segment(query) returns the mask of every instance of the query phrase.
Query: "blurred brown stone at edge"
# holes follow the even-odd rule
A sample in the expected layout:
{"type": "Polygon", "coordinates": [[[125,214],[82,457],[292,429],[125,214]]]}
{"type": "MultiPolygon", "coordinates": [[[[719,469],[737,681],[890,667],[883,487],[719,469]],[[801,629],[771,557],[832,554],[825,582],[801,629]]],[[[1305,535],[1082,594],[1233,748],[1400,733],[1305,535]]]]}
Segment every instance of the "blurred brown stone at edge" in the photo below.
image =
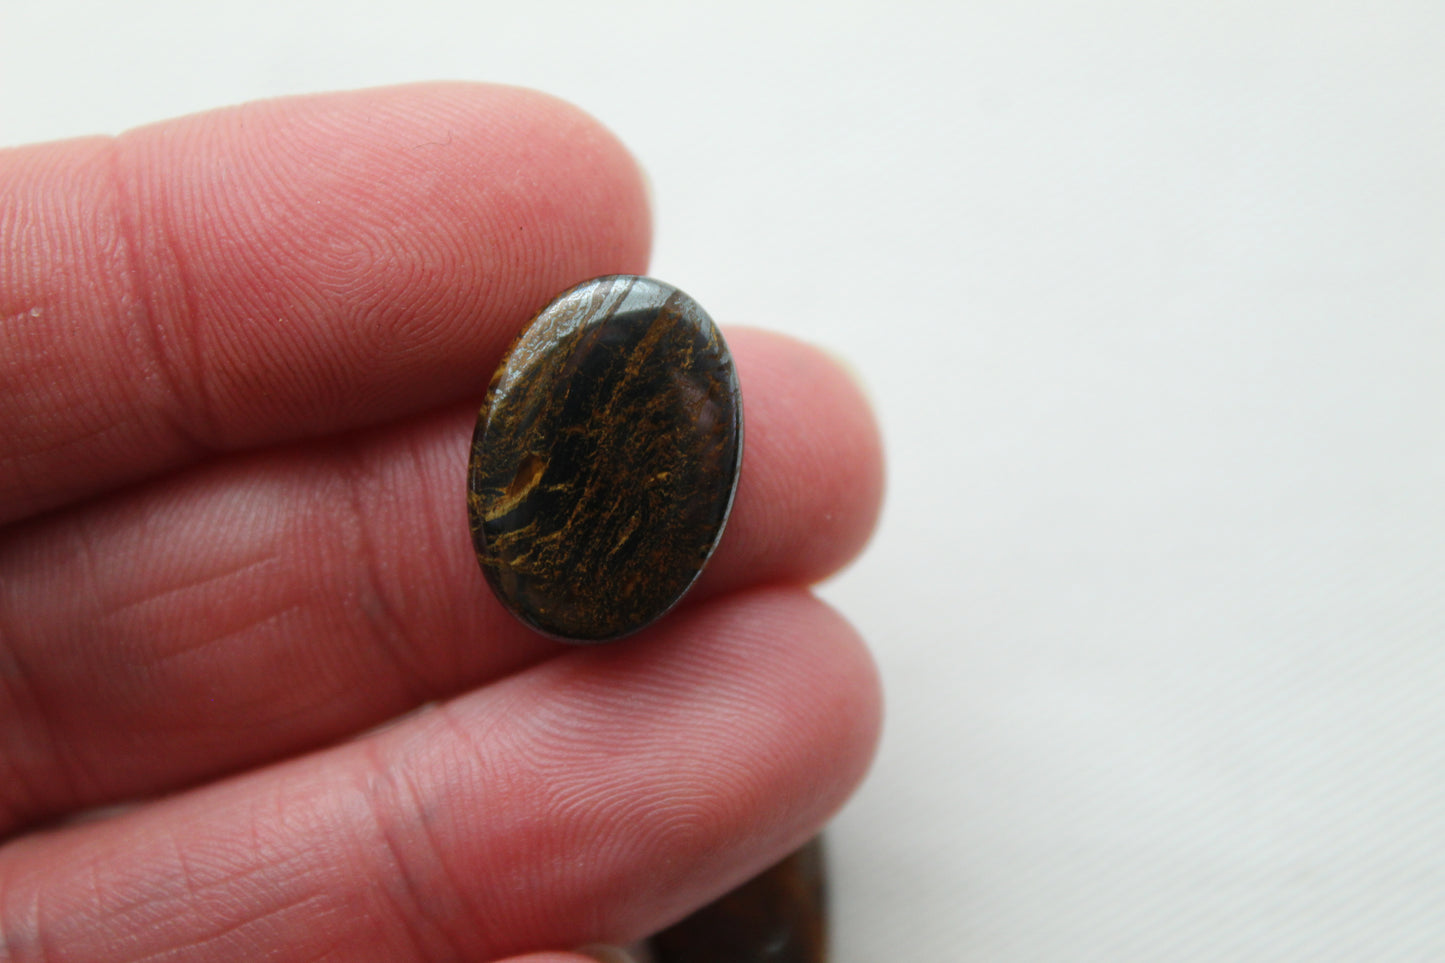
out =
{"type": "Polygon", "coordinates": [[[649,944],[654,963],[824,963],[827,945],[825,870],[821,837],[816,838],[771,868],[653,937],[649,944]]]}

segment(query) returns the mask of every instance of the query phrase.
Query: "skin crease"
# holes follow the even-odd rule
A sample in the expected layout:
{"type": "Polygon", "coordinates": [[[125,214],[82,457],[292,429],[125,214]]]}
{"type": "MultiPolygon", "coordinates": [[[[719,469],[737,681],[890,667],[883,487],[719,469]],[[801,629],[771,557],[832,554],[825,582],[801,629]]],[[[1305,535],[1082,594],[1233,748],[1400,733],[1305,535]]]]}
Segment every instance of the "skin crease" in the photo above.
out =
{"type": "MultiPolygon", "coordinates": [[[[676,613],[630,641],[585,651],[537,639],[500,612],[471,556],[462,497],[467,442],[485,381],[515,331],[555,292],[589,275],[645,270],[649,225],[642,179],[628,153],[590,117],[537,93],[460,83],[366,91],[246,105],[130,133],[0,152],[0,502],[0,725],[0,917],[0,961],[485,959],[644,937],[765,866],[814,833],[862,777],[876,742],[880,696],[872,664],[852,630],[803,588],[850,561],[875,523],[883,479],[876,427],[855,384],[818,350],[779,336],[728,327],[748,418],[743,475],[729,528],[701,583],[676,613]],[[165,795],[104,819],[64,822],[86,808],[165,795]]],[[[542,953],[529,963],[575,963],[573,954],[542,953]]]]}

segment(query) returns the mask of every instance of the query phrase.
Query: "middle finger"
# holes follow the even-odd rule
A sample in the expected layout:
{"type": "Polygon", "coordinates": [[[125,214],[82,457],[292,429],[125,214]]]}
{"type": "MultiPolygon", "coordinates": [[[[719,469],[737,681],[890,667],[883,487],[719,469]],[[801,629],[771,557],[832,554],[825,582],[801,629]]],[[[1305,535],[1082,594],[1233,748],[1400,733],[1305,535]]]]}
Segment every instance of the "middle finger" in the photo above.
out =
{"type": "MultiPolygon", "coordinates": [[[[504,675],[559,650],[507,617],[485,587],[472,554],[462,506],[462,478],[474,407],[468,404],[416,422],[314,445],[240,456],[16,530],[0,551],[0,832],[76,808],[165,791],[333,740],[418,705],[504,675]]],[[[865,405],[847,377],[811,348],[759,332],[738,332],[732,342],[747,402],[746,464],[732,520],[698,597],[769,581],[808,582],[824,576],[851,557],[872,527],[879,493],[878,443],[865,405]]]]}

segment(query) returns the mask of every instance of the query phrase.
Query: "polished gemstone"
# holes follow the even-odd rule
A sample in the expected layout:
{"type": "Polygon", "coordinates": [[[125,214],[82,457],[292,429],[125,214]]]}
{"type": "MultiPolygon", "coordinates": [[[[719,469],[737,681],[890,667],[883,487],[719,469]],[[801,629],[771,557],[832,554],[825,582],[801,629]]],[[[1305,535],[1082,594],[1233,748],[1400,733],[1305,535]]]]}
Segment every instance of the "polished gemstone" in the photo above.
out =
{"type": "Polygon", "coordinates": [[[742,456],[742,417],[738,383],[729,351],[716,326],[696,302],[677,289],[651,278],[610,275],[570,288],[542,310],[516,340],[495,375],[472,441],[467,497],[473,542],[482,569],[498,598],[520,620],[542,632],[568,641],[601,642],[641,629],[669,610],[695,581],[720,538],[732,504],[742,456]]]}
{"type": "Polygon", "coordinates": [[[649,946],[654,963],[824,963],[827,947],[826,891],[821,839],[816,838],[783,861],[653,937],[649,946]]]}

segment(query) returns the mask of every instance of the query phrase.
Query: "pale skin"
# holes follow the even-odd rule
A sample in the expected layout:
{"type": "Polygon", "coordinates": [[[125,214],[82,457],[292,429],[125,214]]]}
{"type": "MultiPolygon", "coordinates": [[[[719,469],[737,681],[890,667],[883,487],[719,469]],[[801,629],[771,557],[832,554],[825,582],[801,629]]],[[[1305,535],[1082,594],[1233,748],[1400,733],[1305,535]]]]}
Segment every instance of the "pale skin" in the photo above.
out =
{"type": "Polygon", "coordinates": [[[721,317],[742,381],[747,426],[744,471],[731,522],[710,567],[682,607],[646,633],[612,646],[568,649],[513,623],[489,594],[470,550],[463,491],[467,445],[482,390],[511,337],[553,294],[588,276],[646,272],[651,228],[644,180],[629,153],[593,120],[557,100],[515,89],[451,83],[298,98],[217,111],[123,134],[0,151],[0,867],[0,962],[518,960],[579,963],[573,947],[639,940],[771,863],[815,833],[863,776],[877,739],[880,694],[872,663],[853,630],[806,588],[854,558],[876,522],[883,474],[875,425],[857,386],[823,352],[790,339],[730,325],[721,317]]]}

